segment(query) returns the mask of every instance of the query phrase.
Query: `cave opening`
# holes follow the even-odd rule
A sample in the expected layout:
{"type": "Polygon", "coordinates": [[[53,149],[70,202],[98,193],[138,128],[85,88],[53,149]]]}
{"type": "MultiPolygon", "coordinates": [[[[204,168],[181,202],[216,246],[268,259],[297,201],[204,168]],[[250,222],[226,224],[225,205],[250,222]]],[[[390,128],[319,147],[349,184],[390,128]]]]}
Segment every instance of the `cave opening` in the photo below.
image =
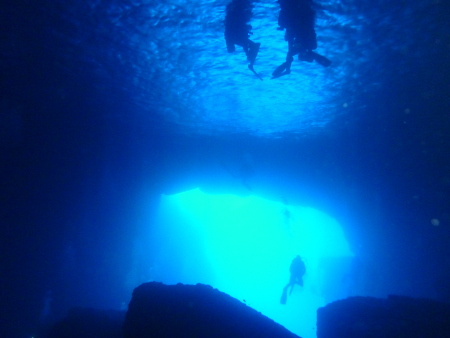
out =
{"type": "Polygon", "coordinates": [[[335,300],[347,297],[352,287],[351,267],[354,256],[338,222],[326,214],[313,208],[289,204],[285,201],[274,201],[251,195],[242,197],[230,194],[207,194],[198,188],[171,195],[162,195],[156,217],[150,234],[153,245],[151,250],[152,262],[147,279],[168,284],[182,283],[187,284],[208,284],[232,296],[303,337],[315,337],[317,308],[335,300]],[[289,270],[290,263],[297,254],[305,261],[306,269],[303,287],[295,286],[285,305],[280,304],[283,287],[288,283],[290,275],[289,270]]]}

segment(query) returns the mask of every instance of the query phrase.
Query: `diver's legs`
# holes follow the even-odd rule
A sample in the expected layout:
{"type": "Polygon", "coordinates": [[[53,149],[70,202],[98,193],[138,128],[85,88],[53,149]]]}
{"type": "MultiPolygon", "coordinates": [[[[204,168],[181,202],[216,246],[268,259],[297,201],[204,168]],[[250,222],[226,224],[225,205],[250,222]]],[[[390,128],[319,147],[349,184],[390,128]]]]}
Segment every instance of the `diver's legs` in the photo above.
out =
{"type": "Polygon", "coordinates": [[[315,61],[321,65],[325,67],[326,67],[330,66],[331,62],[330,60],[323,56],[310,50],[305,50],[298,53],[298,60],[302,61],[311,62],[315,61]]]}
{"type": "Polygon", "coordinates": [[[289,52],[288,51],[286,58],[286,73],[289,74],[290,74],[290,71],[291,65],[294,59],[292,54],[289,52]]]}
{"type": "Polygon", "coordinates": [[[280,303],[284,305],[285,303],[286,305],[287,299],[287,289],[289,285],[290,284],[286,285],[283,289],[282,295],[280,299],[280,303]]]}
{"type": "Polygon", "coordinates": [[[295,275],[291,274],[290,281],[291,289],[289,295],[291,295],[293,291],[294,287],[297,282],[297,277],[295,275]]]}
{"type": "Polygon", "coordinates": [[[249,61],[251,65],[253,65],[255,61],[260,48],[260,43],[256,43],[250,40],[248,40],[248,48],[246,52],[247,56],[247,60],[249,61]]]}
{"type": "Polygon", "coordinates": [[[261,76],[254,70],[253,66],[257,56],[260,47],[260,43],[256,43],[248,39],[246,43],[243,47],[244,50],[247,57],[247,59],[250,63],[248,64],[248,68],[261,80],[263,80],[261,76]]]}
{"type": "Polygon", "coordinates": [[[233,53],[235,50],[235,44],[230,40],[226,40],[226,44],[228,53],[233,53]]]}
{"type": "Polygon", "coordinates": [[[298,60],[303,61],[309,62],[313,62],[314,60],[314,56],[312,51],[304,50],[298,53],[298,60]]]}
{"type": "Polygon", "coordinates": [[[291,289],[289,295],[291,295],[293,291],[295,284],[294,282],[291,287],[291,289]]]}
{"type": "Polygon", "coordinates": [[[281,77],[281,76],[285,75],[290,74],[290,68],[293,61],[293,56],[288,53],[286,58],[286,62],[283,63],[275,69],[276,70],[272,73],[272,77],[275,78],[281,77]]]}

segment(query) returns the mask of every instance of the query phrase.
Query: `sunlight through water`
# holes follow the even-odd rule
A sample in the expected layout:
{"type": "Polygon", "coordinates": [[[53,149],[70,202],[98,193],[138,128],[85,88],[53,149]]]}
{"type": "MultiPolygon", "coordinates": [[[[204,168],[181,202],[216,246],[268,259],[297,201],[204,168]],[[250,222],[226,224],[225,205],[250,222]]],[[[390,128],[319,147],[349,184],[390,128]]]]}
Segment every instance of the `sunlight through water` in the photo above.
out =
{"type": "Polygon", "coordinates": [[[164,267],[161,277],[162,282],[173,284],[178,282],[192,284],[201,283],[208,284],[236,298],[284,326],[293,332],[303,337],[315,337],[316,315],[317,308],[325,305],[327,301],[333,300],[347,296],[347,286],[342,281],[353,255],[338,223],[327,215],[315,209],[288,205],[263,199],[256,196],[240,197],[232,195],[208,195],[197,189],[169,196],[162,196],[156,230],[153,235],[159,243],[155,252],[159,266],[164,267]],[[295,286],[293,293],[288,298],[286,305],[280,305],[280,299],[283,287],[289,282],[289,267],[292,259],[299,254],[305,262],[307,271],[304,277],[304,287],[295,286]],[[335,294],[331,297],[325,294],[330,284],[334,284],[335,294]],[[334,275],[327,272],[330,259],[337,266],[333,266],[334,275]]]}

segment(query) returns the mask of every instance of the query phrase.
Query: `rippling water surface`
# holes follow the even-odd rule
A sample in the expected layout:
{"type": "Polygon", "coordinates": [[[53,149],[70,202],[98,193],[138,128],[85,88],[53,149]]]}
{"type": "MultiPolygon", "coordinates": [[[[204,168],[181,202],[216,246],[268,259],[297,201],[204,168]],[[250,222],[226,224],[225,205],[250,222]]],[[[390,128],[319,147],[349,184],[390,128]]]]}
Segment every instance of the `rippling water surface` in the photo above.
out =
{"type": "Polygon", "coordinates": [[[327,69],[317,64],[294,61],[291,74],[278,79],[270,80],[272,71],[284,61],[287,45],[282,32],[277,30],[278,4],[273,0],[254,1],[253,40],[262,44],[255,66],[264,80],[260,81],[248,70],[245,55],[240,47],[232,54],[227,53],[223,35],[226,0],[188,1],[181,0],[163,1],[98,1],[87,4],[61,2],[60,6],[51,6],[47,10],[59,24],[54,25],[50,34],[70,45],[72,49],[64,47],[64,58],[77,58],[94,68],[99,86],[117,86],[130,95],[132,104],[141,114],[160,117],[181,127],[184,132],[206,134],[228,132],[248,133],[264,136],[303,133],[313,131],[346,114],[364,114],[364,94],[383,90],[383,86],[411,71],[427,53],[431,53],[437,43],[433,37],[440,28],[434,17],[439,11],[440,1],[413,1],[317,1],[316,31],[318,36],[318,53],[325,55],[334,63],[327,69]]]}

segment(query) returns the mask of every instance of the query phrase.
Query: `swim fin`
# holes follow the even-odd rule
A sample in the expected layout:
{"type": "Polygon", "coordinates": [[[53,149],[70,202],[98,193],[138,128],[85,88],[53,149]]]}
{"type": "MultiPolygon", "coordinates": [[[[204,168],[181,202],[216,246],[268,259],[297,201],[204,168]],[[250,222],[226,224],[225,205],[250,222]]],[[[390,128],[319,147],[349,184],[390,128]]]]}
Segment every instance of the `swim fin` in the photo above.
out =
{"type": "Polygon", "coordinates": [[[277,67],[273,73],[272,74],[272,78],[277,78],[290,73],[290,71],[288,68],[288,64],[289,63],[285,62],[284,63],[277,67]]]}
{"type": "Polygon", "coordinates": [[[323,56],[314,52],[310,52],[313,54],[314,58],[315,61],[321,65],[325,67],[326,67],[330,66],[331,62],[330,60],[323,56]]]}
{"type": "Polygon", "coordinates": [[[248,67],[261,81],[263,81],[262,77],[257,73],[256,72],[254,69],[252,64],[249,64],[248,67]]]}
{"type": "Polygon", "coordinates": [[[298,60],[303,61],[310,62],[310,63],[314,61],[314,55],[315,53],[311,51],[303,51],[298,54],[298,60]]]}
{"type": "Polygon", "coordinates": [[[287,288],[285,288],[287,287],[283,288],[283,291],[280,301],[281,304],[285,305],[287,301],[287,288]]]}
{"type": "Polygon", "coordinates": [[[252,66],[255,61],[260,48],[261,43],[255,43],[251,41],[250,41],[251,43],[248,52],[247,60],[248,60],[252,66]]]}

